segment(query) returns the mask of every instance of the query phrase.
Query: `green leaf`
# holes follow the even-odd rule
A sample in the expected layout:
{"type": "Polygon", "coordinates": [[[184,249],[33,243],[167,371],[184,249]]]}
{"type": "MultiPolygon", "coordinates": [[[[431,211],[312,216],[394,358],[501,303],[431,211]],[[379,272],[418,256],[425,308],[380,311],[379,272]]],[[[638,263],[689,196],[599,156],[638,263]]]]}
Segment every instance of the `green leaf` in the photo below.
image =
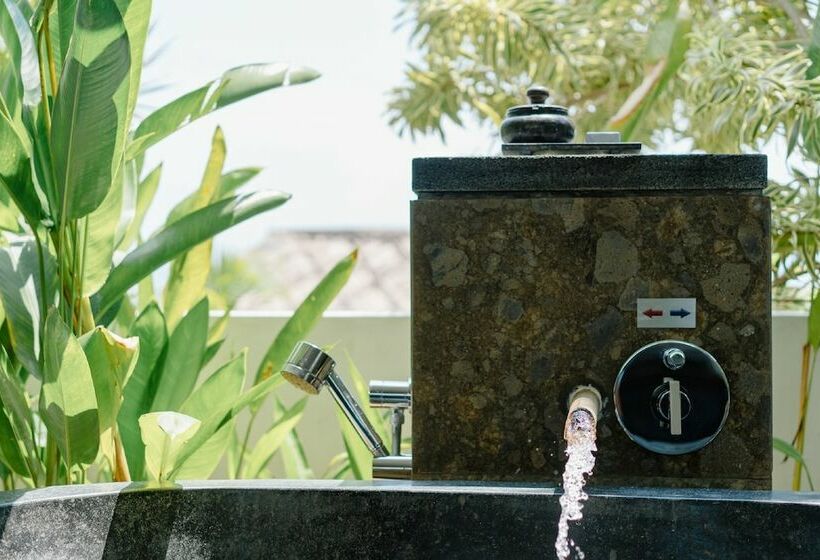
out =
{"type": "Polygon", "coordinates": [[[241,168],[224,173],[220,179],[219,190],[219,198],[223,198],[233,193],[258,175],[262,170],[262,168],[256,167],[249,167],[245,168],[241,168]]]}
{"type": "Polygon", "coordinates": [[[256,385],[231,402],[225,403],[213,410],[208,418],[204,420],[201,428],[180,453],[175,467],[169,475],[169,480],[188,459],[195,452],[215,433],[223,426],[232,421],[240,413],[252,403],[263,398],[282,383],[281,376],[276,376],[256,385]]]}
{"type": "Polygon", "coordinates": [[[48,343],[44,350],[43,381],[40,399],[40,416],[55,440],[63,458],[69,467],[81,464],[89,464],[95,460],[99,444],[99,421],[94,386],[89,366],[81,346],[71,333],[55,309],[50,308],[46,322],[45,332],[48,343]]]}
{"type": "Polygon", "coordinates": [[[0,229],[16,234],[21,233],[21,215],[17,207],[13,202],[8,191],[2,185],[0,181],[0,229]]]}
{"type": "Polygon", "coordinates": [[[820,350],[820,292],[819,290],[811,304],[808,317],[808,340],[815,352],[820,350]]]}
{"type": "Polygon", "coordinates": [[[125,107],[126,111],[124,121],[125,125],[122,130],[124,141],[127,134],[139,93],[141,80],[141,73],[143,65],[144,48],[148,32],[152,5],[152,0],[116,0],[128,38],[130,53],[130,66],[128,84],[128,93],[125,107]]]}
{"type": "Polygon", "coordinates": [[[800,464],[803,466],[803,470],[806,474],[809,485],[811,490],[814,491],[814,486],[810,474],[809,468],[800,452],[795,449],[791,444],[780,438],[774,437],[772,443],[774,449],[800,464]]]}
{"type": "Polygon", "coordinates": [[[54,212],[60,219],[78,219],[90,213],[102,203],[111,185],[121,160],[115,150],[125,126],[125,113],[130,63],[130,45],[120,14],[115,3],[108,0],[85,0],[78,4],[76,20],[68,54],[60,81],[59,91],[54,104],[51,143],[57,187],[57,193],[50,193],[49,201],[54,212]]]}
{"type": "Polygon", "coordinates": [[[0,246],[0,294],[16,356],[28,372],[39,378],[42,377],[41,361],[43,348],[42,324],[44,324],[43,307],[52,305],[55,301],[57,291],[55,265],[50,255],[44,252],[45,286],[43,285],[39,267],[40,262],[35,242],[29,238],[19,238],[7,246],[0,246]],[[46,293],[46,302],[41,302],[43,293],[46,293]]]}
{"type": "Polygon", "coordinates": [[[132,478],[137,481],[144,477],[144,446],[141,439],[138,421],[140,416],[150,411],[156,392],[156,379],[162,371],[162,365],[168,339],[165,321],[162,312],[156,303],[152,302],[138,316],[129,334],[140,339],[140,351],[133,373],[125,384],[123,401],[118,418],[119,430],[132,478]]]}
{"type": "MultiPolygon", "coordinates": [[[[20,445],[25,452],[24,457],[26,464],[25,473],[17,471],[20,475],[31,477],[35,485],[44,480],[45,472],[39,457],[39,450],[34,441],[34,421],[25,390],[22,383],[18,377],[11,374],[5,353],[3,353],[0,368],[0,399],[3,408],[10,421],[14,436],[14,441],[20,445]]],[[[8,457],[9,451],[5,451],[8,457]]]]}
{"type": "Polygon", "coordinates": [[[660,94],[684,63],[689,46],[689,34],[692,24],[691,14],[686,4],[682,4],[677,0],[668,0],[666,9],[650,39],[650,46],[647,52],[647,61],[652,63],[652,69],[648,72],[643,81],[630,95],[608,124],[621,130],[624,142],[629,140],[634,134],[660,94]]]}
{"type": "Polygon", "coordinates": [[[143,442],[145,446],[145,463],[147,472],[152,480],[163,482],[170,479],[169,474],[176,464],[178,455],[185,444],[192,439],[200,428],[201,422],[195,418],[180,413],[169,411],[144,414],[138,419],[143,442]]]}
{"type": "Polygon", "coordinates": [[[128,249],[138,240],[139,234],[146,214],[158,189],[162,170],[162,164],[159,164],[140,182],[137,191],[137,198],[134,214],[118,247],[120,249],[128,249]]]}
{"type": "MultiPolygon", "coordinates": [[[[281,450],[281,454],[286,477],[290,479],[307,479],[314,478],[314,474],[310,466],[298,435],[295,428],[288,432],[282,445],[281,450]]],[[[274,398],[274,417],[277,421],[284,416],[287,410],[278,398],[274,398]]]]}
{"type": "MultiPolygon", "coordinates": [[[[262,168],[244,168],[224,173],[220,179],[216,195],[213,200],[220,200],[229,196],[259,173],[262,168]]],[[[184,216],[195,210],[195,203],[198,193],[194,192],[181,201],[171,210],[165,224],[170,224],[177,221],[184,216]]]]}
{"type": "MultiPolygon", "coordinates": [[[[226,400],[235,400],[241,394],[246,372],[246,351],[242,353],[216,371],[198,388],[190,396],[180,408],[182,413],[198,418],[206,418],[226,400]]],[[[185,463],[176,474],[176,478],[192,480],[208,478],[213,472],[226,450],[234,429],[235,421],[230,421],[224,425],[187,459],[185,463]]]]}
{"type": "Polygon", "coordinates": [[[351,471],[355,480],[367,480],[372,478],[372,454],[367,448],[350,422],[341,411],[337,408],[336,413],[343,440],[344,446],[348,455],[351,471]]]}
{"type": "MultiPolygon", "coordinates": [[[[16,3],[10,0],[3,0],[0,4],[0,33],[3,39],[5,49],[8,53],[14,66],[17,92],[16,99],[21,100],[23,105],[29,107],[36,105],[41,102],[41,95],[39,75],[39,62],[36,43],[31,29],[16,3]]],[[[6,103],[13,101],[6,96],[6,103]]]]}
{"type": "Polygon", "coordinates": [[[69,49],[71,34],[72,36],[77,10],[77,0],[58,0],[57,5],[57,10],[59,34],[60,60],[63,61],[67,58],[69,49]]]}
{"type": "Polygon", "coordinates": [[[301,67],[292,67],[286,64],[254,64],[231,69],[224,73],[222,77],[202,87],[188,93],[155,111],[143,120],[137,128],[127,152],[127,158],[134,158],[180,128],[216,109],[273,88],[307,82],[317,78],[319,74],[312,69],[301,67]]]}
{"type": "Polygon", "coordinates": [[[810,41],[807,50],[808,57],[812,61],[810,66],[807,70],[806,77],[809,81],[820,75],[820,10],[817,10],[815,16],[810,41]]]}
{"type": "Polygon", "coordinates": [[[324,312],[348,280],[357,261],[358,251],[354,251],[339,261],[322,279],[296,310],[279,332],[267,350],[256,373],[255,383],[270,378],[273,374],[278,373],[295,345],[301,340],[305,339],[321,317],[324,312]]]}
{"type": "Polygon", "coordinates": [[[151,411],[178,410],[191,393],[199,375],[206,347],[208,328],[208,299],[203,297],[182,319],[170,335],[168,347],[153,403],[151,407],[151,411]]]}
{"type": "Polygon", "coordinates": [[[269,430],[258,440],[245,464],[245,468],[241,478],[258,478],[273,456],[283,444],[288,436],[302,418],[308,397],[304,397],[290,408],[283,411],[277,417],[269,430]]]}
{"type": "MultiPolygon", "coordinates": [[[[165,311],[168,324],[172,328],[184,313],[205,294],[205,287],[211,268],[212,239],[209,239],[176,258],[172,264],[165,294],[165,311]]],[[[191,207],[193,211],[202,209],[214,201],[218,189],[226,154],[225,140],[221,129],[217,127],[213,136],[211,151],[199,189],[195,192],[191,207]]]]}
{"type": "Polygon", "coordinates": [[[44,214],[42,203],[38,196],[33,183],[31,157],[27,147],[28,139],[24,141],[16,128],[6,115],[0,112],[0,144],[3,148],[0,154],[0,186],[5,189],[17,207],[31,224],[37,225],[44,214]]]}
{"type": "Polygon", "coordinates": [[[289,199],[289,195],[276,192],[261,192],[250,194],[238,195],[212,204],[181,219],[161,231],[131,252],[112,270],[106,282],[92,299],[96,316],[101,316],[125,294],[127,290],[161,266],[191,248],[221,232],[262,212],[278,207],[289,199]]]}
{"type": "Polygon", "coordinates": [[[31,476],[23,451],[14,431],[10,421],[4,410],[0,406],[0,461],[10,470],[17,474],[26,478],[30,478],[31,476]]]}
{"type": "Polygon", "coordinates": [[[85,353],[93,381],[98,410],[101,433],[114,426],[122,404],[124,388],[136,365],[139,353],[139,339],[135,337],[123,338],[103,327],[99,326],[80,338],[79,341],[85,353]]]}
{"type": "Polygon", "coordinates": [[[25,188],[19,197],[15,198],[15,202],[27,218],[30,224],[38,225],[42,222],[45,227],[52,228],[54,222],[50,206],[48,193],[52,193],[56,191],[49,134],[46,123],[48,111],[43,103],[23,113],[24,131],[20,133],[26,147],[31,169],[30,175],[31,179],[21,186],[25,188]]]}
{"type": "Polygon", "coordinates": [[[124,175],[118,174],[117,178],[101,204],[85,218],[85,224],[81,226],[81,231],[85,239],[83,257],[83,277],[82,292],[85,297],[95,293],[105,282],[111,269],[115,246],[115,241],[119,219],[123,210],[123,195],[126,183],[133,180],[133,165],[127,165],[122,168],[124,175]]]}
{"type": "Polygon", "coordinates": [[[116,224],[116,229],[114,237],[114,246],[119,247],[136,215],[138,199],[138,193],[140,186],[138,161],[134,160],[129,160],[122,164],[120,173],[115,180],[112,190],[118,189],[121,190],[121,201],[120,214],[115,218],[116,224]]]}
{"type": "Polygon", "coordinates": [[[350,471],[350,466],[347,454],[345,451],[336,455],[330,460],[325,472],[321,478],[326,479],[343,479],[346,474],[350,471]]]}

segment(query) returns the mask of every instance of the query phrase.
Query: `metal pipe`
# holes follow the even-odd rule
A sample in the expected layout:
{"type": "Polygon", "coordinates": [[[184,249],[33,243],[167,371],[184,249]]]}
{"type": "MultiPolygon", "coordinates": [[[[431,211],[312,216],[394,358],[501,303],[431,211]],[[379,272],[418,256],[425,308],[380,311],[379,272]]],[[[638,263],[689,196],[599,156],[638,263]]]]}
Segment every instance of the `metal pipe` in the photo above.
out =
{"type": "Polygon", "coordinates": [[[371,452],[374,457],[382,457],[388,455],[388,451],[381,439],[367,418],[364,412],[347,389],[335,370],[330,373],[327,379],[327,383],[336,402],[350,422],[362,440],[371,452]]]}
{"type": "Polygon", "coordinates": [[[372,468],[373,477],[383,479],[410,479],[412,475],[412,456],[405,455],[403,456],[391,456],[374,458],[372,468]]]}
{"type": "Polygon", "coordinates": [[[404,423],[405,419],[404,409],[400,408],[394,408],[391,413],[390,421],[392,432],[391,455],[400,455],[401,453],[402,427],[404,423]]]}
{"type": "Polygon", "coordinates": [[[382,381],[374,380],[369,383],[369,396],[370,406],[374,408],[410,408],[412,403],[411,390],[411,381],[382,381]]]}
{"type": "Polygon", "coordinates": [[[348,390],[335,370],[335,361],[319,347],[303,341],[297,344],[282,369],[283,377],[297,387],[310,394],[318,394],[322,387],[327,384],[335,401],[367,447],[376,458],[388,455],[388,451],[381,439],[354,398],[348,390]]]}
{"type": "Polygon", "coordinates": [[[575,412],[582,410],[587,412],[591,417],[593,421],[593,426],[596,425],[602,408],[602,400],[600,392],[590,385],[583,385],[575,388],[570,394],[568,400],[568,413],[564,431],[565,439],[568,439],[571,423],[575,412]]]}

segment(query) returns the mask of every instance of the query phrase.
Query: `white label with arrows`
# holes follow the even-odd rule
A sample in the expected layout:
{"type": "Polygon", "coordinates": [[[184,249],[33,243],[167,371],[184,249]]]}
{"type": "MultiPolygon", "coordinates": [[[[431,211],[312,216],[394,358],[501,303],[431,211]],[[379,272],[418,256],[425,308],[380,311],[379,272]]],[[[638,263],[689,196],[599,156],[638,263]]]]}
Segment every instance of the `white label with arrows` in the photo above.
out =
{"type": "Polygon", "coordinates": [[[637,298],[637,327],[642,328],[687,329],[696,327],[696,298],[637,298]]]}

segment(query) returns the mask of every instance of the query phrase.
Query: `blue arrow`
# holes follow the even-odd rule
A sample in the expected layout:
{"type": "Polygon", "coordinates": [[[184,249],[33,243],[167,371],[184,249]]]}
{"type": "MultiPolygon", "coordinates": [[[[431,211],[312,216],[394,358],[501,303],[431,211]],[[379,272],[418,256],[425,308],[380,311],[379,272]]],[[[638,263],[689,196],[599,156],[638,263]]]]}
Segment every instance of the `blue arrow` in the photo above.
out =
{"type": "Polygon", "coordinates": [[[678,310],[674,310],[670,311],[670,315],[679,317],[683,318],[691,314],[690,312],[682,308],[678,310]]]}

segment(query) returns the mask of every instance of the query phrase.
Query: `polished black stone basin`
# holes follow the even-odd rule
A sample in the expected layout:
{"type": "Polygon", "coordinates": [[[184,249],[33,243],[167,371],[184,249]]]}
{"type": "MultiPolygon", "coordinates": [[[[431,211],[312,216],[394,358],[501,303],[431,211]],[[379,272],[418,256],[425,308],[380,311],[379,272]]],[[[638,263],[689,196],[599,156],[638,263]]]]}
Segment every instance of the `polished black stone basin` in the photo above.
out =
{"type": "MultiPolygon", "coordinates": [[[[550,488],[442,483],[357,483],[330,481],[239,481],[185,483],[171,490],[147,489],[138,485],[110,484],[55,488],[28,492],[0,493],[0,559],[148,559],[263,558],[312,559],[341,558],[554,559],[553,545],[559,511],[558,492],[550,488]]],[[[778,558],[820,558],[820,495],[741,491],[601,488],[591,490],[582,522],[569,531],[589,560],[778,558]]]]}

